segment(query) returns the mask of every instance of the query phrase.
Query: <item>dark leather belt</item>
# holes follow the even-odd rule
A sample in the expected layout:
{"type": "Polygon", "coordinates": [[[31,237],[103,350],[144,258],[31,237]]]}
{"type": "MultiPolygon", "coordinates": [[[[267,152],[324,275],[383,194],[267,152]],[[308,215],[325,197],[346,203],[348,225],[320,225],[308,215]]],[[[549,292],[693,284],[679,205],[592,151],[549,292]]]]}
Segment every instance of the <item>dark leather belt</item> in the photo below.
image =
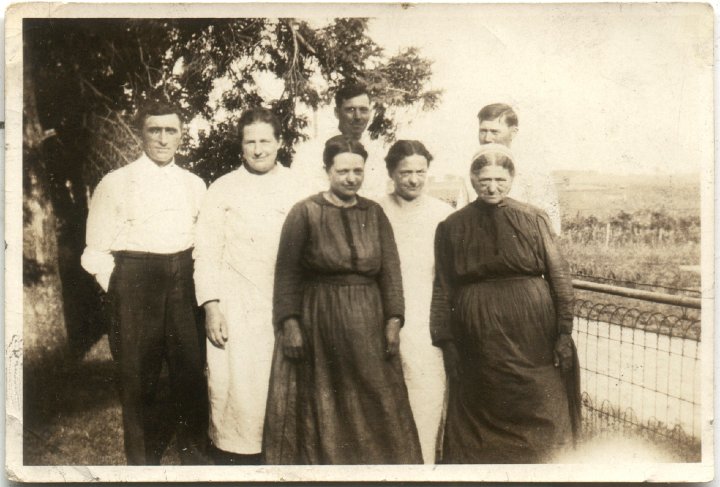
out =
{"type": "Polygon", "coordinates": [[[111,253],[116,259],[125,260],[142,260],[165,261],[181,260],[192,257],[192,248],[190,248],[179,252],[168,254],[164,254],[136,251],[117,251],[111,253]]]}

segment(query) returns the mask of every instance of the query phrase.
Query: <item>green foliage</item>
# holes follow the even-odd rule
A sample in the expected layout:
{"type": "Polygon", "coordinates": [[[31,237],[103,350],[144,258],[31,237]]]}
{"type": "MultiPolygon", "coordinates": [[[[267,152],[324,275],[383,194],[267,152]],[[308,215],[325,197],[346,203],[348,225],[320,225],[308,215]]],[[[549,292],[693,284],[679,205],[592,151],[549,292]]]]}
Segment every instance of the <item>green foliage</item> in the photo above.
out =
{"type": "Polygon", "coordinates": [[[700,244],[690,243],[682,245],[659,246],[650,244],[636,244],[625,246],[614,246],[606,247],[600,244],[585,245],[571,242],[567,239],[561,239],[564,256],[569,262],[574,272],[587,276],[593,276],[622,281],[632,281],[660,286],[672,286],[680,288],[699,289],[700,277],[697,273],[682,271],[679,266],[688,265],[697,265],[700,261],[700,244]]]}
{"type": "Polygon", "coordinates": [[[563,233],[570,241],[584,244],[605,243],[621,246],[629,244],[671,244],[700,243],[700,216],[673,216],[664,210],[642,210],[631,213],[622,210],[613,216],[605,218],[599,218],[593,215],[583,217],[579,212],[572,218],[563,219],[563,233]]]}
{"type": "MultiPolygon", "coordinates": [[[[55,128],[59,138],[73,156],[64,162],[80,168],[96,165],[107,171],[107,162],[93,159],[92,153],[100,151],[106,155],[114,137],[98,137],[98,117],[118,120],[130,127],[132,114],[143,101],[150,98],[166,98],[180,104],[187,112],[188,118],[201,118],[209,128],[188,144],[183,155],[204,179],[211,181],[240,165],[233,124],[245,108],[260,105],[270,107],[281,120],[283,144],[278,158],[285,166],[291,163],[295,145],[305,138],[308,121],[303,113],[330,103],[338,86],[347,79],[367,83],[373,97],[376,111],[369,128],[373,137],[394,138],[396,124],[393,119],[397,108],[415,105],[425,110],[436,108],[441,91],[424,89],[432,76],[431,62],[421,57],[417,49],[409,48],[389,58],[367,34],[368,19],[335,19],[326,26],[315,27],[300,19],[241,18],[237,19],[186,19],[138,20],[94,19],[26,20],[26,52],[39,95],[38,102],[42,127],[55,128]],[[262,80],[274,80],[282,86],[281,94],[262,92],[262,80]]],[[[115,167],[124,164],[127,158],[115,155],[115,167]]],[[[131,143],[124,149],[130,154],[138,149],[131,143]]],[[[97,177],[76,188],[95,185],[97,177]]]]}

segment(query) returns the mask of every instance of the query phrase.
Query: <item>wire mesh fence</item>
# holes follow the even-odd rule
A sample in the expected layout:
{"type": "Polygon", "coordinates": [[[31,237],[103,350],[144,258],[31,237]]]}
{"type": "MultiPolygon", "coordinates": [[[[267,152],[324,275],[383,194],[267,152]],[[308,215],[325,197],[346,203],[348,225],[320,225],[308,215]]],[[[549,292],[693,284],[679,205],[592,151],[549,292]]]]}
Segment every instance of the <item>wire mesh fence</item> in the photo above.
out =
{"type": "Polygon", "coordinates": [[[583,394],[583,433],[585,440],[600,437],[615,437],[619,435],[644,438],[665,452],[676,461],[697,462],[701,459],[700,426],[700,382],[701,378],[700,355],[700,320],[645,312],[630,308],[608,304],[597,304],[587,300],[576,300],[574,334],[580,359],[583,394]]]}

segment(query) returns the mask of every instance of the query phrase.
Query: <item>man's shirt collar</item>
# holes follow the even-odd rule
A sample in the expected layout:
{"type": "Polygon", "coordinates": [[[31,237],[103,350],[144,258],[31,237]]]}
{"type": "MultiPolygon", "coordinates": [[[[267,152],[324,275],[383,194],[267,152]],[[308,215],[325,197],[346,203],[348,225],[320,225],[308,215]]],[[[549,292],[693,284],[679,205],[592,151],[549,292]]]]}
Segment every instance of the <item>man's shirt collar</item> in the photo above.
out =
{"type": "Polygon", "coordinates": [[[143,170],[148,171],[163,172],[173,170],[176,166],[174,157],[167,165],[160,166],[147,156],[144,152],[140,159],[140,166],[143,170]]]}

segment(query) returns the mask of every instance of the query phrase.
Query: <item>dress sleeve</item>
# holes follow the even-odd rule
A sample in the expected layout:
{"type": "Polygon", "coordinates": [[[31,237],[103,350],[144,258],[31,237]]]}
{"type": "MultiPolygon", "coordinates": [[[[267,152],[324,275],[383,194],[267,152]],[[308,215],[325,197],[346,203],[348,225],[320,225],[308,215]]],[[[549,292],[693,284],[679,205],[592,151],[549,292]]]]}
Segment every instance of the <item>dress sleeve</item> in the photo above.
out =
{"type": "Polygon", "coordinates": [[[96,278],[103,290],[108,291],[110,277],[115,267],[114,258],[111,253],[112,244],[121,232],[124,224],[119,206],[121,199],[118,194],[118,179],[108,175],[100,181],[91,199],[89,209],[86,231],[86,247],[81,257],[81,264],[83,268],[96,278]]]}
{"type": "Polygon", "coordinates": [[[572,333],[574,312],[573,311],[574,293],[569,268],[557,245],[550,220],[547,215],[543,214],[538,217],[538,221],[542,243],[544,249],[545,273],[550,285],[554,301],[559,333],[572,333]]]}
{"type": "Polygon", "coordinates": [[[309,239],[310,231],[305,202],[300,202],[293,207],[286,218],[282,229],[275,270],[273,301],[273,324],[279,328],[285,320],[292,317],[300,318],[302,314],[302,305],[304,272],[301,264],[305,247],[309,239]]]}
{"type": "Polygon", "coordinates": [[[399,254],[391,225],[383,210],[378,205],[377,210],[380,240],[382,256],[382,264],[380,272],[378,276],[378,283],[382,297],[384,314],[385,320],[395,317],[399,318],[404,322],[405,309],[401,270],[399,254]]]}
{"type": "Polygon", "coordinates": [[[194,261],[194,278],[197,304],[202,305],[209,301],[220,299],[219,278],[220,280],[225,242],[225,235],[226,227],[225,223],[226,207],[221,186],[213,185],[207,192],[201,203],[195,228],[195,247],[193,253],[194,261]]]}
{"type": "Polygon", "coordinates": [[[446,224],[442,221],[436,229],[435,238],[435,275],[433,283],[433,289],[430,316],[430,331],[433,344],[438,346],[443,342],[453,340],[451,325],[452,309],[452,280],[451,273],[452,255],[447,234],[446,224]]]}

